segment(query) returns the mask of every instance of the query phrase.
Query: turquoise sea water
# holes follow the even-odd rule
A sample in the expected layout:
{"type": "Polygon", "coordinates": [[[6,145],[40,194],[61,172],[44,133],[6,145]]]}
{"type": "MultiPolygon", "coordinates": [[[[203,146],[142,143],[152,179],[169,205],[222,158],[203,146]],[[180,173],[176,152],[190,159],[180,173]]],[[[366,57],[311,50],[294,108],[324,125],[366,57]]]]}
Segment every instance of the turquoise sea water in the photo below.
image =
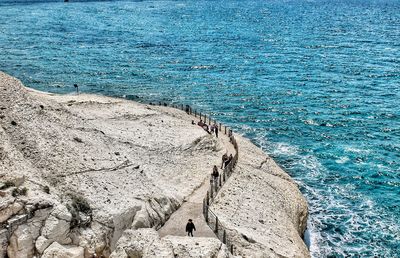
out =
{"type": "Polygon", "coordinates": [[[299,184],[308,201],[310,209],[309,227],[311,244],[310,250],[314,257],[400,257],[400,0],[333,1],[169,1],[49,2],[0,0],[0,69],[19,78],[27,85],[41,90],[64,93],[73,92],[73,83],[79,83],[82,91],[149,101],[159,100],[189,104],[207,112],[249,138],[277,160],[299,184]]]}

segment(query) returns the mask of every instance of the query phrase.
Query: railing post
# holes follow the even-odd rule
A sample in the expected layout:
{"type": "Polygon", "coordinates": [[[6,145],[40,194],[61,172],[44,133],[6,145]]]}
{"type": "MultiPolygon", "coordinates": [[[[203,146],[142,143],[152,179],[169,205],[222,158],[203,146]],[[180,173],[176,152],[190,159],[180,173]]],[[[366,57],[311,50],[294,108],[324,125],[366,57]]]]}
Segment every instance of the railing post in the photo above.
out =
{"type": "Polygon", "coordinates": [[[213,180],[211,178],[210,182],[211,184],[210,193],[210,199],[213,199],[213,180]]]}
{"type": "Polygon", "coordinates": [[[218,220],[219,222],[217,215],[216,217],[216,221],[215,228],[215,232],[217,235],[218,237],[218,220]]]}
{"type": "Polygon", "coordinates": [[[226,175],[224,170],[223,175],[223,181],[226,182],[226,175]]]}
{"type": "Polygon", "coordinates": [[[203,199],[203,215],[205,215],[205,211],[206,203],[205,199],[203,199]]]}
{"type": "Polygon", "coordinates": [[[232,243],[231,246],[230,251],[233,256],[234,254],[234,247],[232,243]]]}
{"type": "Polygon", "coordinates": [[[197,117],[197,112],[198,111],[194,110],[195,117],[197,117]]]}
{"type": "Polygon", "coordinates": [[[207,116],[208,115],[204,114],[204,123],[207,124],[207,116]]]}
{"type": "Polygon", "coordinates": [[[227,132],[227,127],[225,126],[224,125],[225,129],[224,132],[226,136],[227,132]]]}
{"type": "Polygon", "coordinates": [[[207,206],[211,203],[209,202],[210,198],[209,191],[207,191],[206,204],[207,206]]]}
{"type": "Polygon", "coordinates": [[[226,244],[226,231],[224,228],[223,235],[223,243],[226,244]]]}
{"type": "Polygon", "coordinates": [[[202,116],[201,111],[199,114],[200,117],[199,117],[201,121],[202,116]]]}
{"type": "Polygon", "coordinates": [[[207,224],[209,222],[208,213],[208,204],[205,209],[205,218],[207,224]]]}
{"type": "Polygon", "coordinates": [[[219,131],[222,131],[222,125],[223,124],[219,123],[219,131]]]}
{"type": "Polygon", "coordinates": [[[219,185],[221,188],[222,184],[221,179],[222,181],[221,176],[219,176],[219,185]]]}

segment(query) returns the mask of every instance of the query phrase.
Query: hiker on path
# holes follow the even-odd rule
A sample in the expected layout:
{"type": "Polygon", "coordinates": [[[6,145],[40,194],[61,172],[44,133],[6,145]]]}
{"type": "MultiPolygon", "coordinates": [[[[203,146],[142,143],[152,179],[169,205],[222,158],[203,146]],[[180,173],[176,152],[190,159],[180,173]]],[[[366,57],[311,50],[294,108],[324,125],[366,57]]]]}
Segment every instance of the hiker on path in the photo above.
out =
{"type": "Polygon", "coordinates": [[[207,133],[211,134],[210,130],[209,132],[209,127],[206,123],[202,122],[204,121],[200,119],[200,121],[196,124],[199,126],[203,128],[207,133]]]}
{"type": "Polygon", "coordinates": [[[188,234],[188,236],[192,236],[193,238],[193,230],[196,231],[195,225],[194,224],[192,220],[193,219],[189,219],[187,224],[186,227],[186,231],[188,234]]]}
{"type": "Polygon", "coordinates": [[[214,130],[216,136],[218,139],[218,131],[219,133],[218,125],[214,124],[215,127],[214,130]]]}
{"type": "Polygon", "coordinates": [[[231,162],[233,158],[232,154],[231,153],[229,157],[225,162],[225,167],[227,167],[230,162],[231,162]]]}
{"type": "Polygon", "coordinates": [[[224,155],[223,153],[222,160],[221,169],[225,168],[224,167],[225,162],[228,160],[228,156],[226,152],[224,155]]]}
{"type": "Polygon", "coordinates": [[[218,180],[219,174],[218,169],[216,165],[214,165],[212,175],[212,181],[214,182],[212,182],[214,185],[215,190],[217,190],[218,184],[218,180]]]}
{"type": "Polygon", "coordinates": [[[214,180],[219,177],[219,174],[218,169],[216,165],[214,165],[212,175],[214,179],[214,180]]]}

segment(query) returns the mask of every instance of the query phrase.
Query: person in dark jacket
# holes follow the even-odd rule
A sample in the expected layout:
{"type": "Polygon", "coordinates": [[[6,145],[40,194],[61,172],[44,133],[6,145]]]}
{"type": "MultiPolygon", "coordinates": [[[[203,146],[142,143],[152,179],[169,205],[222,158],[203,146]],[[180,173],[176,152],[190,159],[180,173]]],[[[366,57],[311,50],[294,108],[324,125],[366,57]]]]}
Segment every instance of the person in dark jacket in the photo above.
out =
{"type": "Polygon", "coordinates": [[[193,219],[189,219],[187,224],[186,227],[186,231],[188,234],[188,236],[192,236],[193,238],[193,230],[196,231],[195,225],[194,224],[192,220],[193,219]]]}
{"type": "Polygon", "coordinates": [[[218,178],[219,176],[219,174],[218,169],[216,165],[214,165],[212,175],[214,179],[218,178]]]}
{"type": "Polygon", "coordinates": [[[228,157],[227,153],[225,153],[224,155],[223,153],[222,160],[221,168],[222,170],[224,166],[226,161],[227,161],[228,157]]]}
{"type": "Polygon", "coordinates": [[[230,162],[231,162],[233,158],[232,154],[231,153],[229,157],[225,162],[225,167],[227,167],[230,162]]]}

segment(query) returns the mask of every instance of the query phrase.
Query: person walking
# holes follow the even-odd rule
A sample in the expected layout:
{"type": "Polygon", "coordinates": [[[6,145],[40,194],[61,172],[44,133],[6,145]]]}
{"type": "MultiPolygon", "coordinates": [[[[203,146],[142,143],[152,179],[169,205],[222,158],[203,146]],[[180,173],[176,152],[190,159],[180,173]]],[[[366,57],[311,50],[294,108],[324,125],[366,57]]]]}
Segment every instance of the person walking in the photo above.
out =
{"type": "Polygon", "coordinates": [[[192,236],[193,238],[193,230],[196,231],[195,225],[194,224],[192,220],[193,219],[189,219],[187,224],[186,227],[186,231],[188,234],[188,236],[192,236]]]}
{"type": "Polygon", "coordinates": [[[214,131],[216,136],[218,139],[218,131],[219,133],[218,125],[214,124],[214,128],[215,126],[214,131]]]}
{"type": "Polygon", "coordinates": [[[221,169],[223,169],[225,163],[228,159],[228,156],[226,152],[224,155],[223,153],[222,160],[221,169]]]}
{"type": "Polygon", "coordinates": [[[212,175],[212,181],[215,191],[217,191],[218,187],[218,180],[219,174],[218,169],[216,165],[214,165],[212,175]]]}
{"type": "Polygon", "coordinates": [[[219,176],[219,174],[218,169],[216,165],[214,165],[212,175],[215,181],[219,176]]]}
{"type": "Polygon", "coordinates": [[[232,160],[233,158],[232,154],[230,154],[230,155],[225,161],[225,167],[227,167],[232,160]]]}

